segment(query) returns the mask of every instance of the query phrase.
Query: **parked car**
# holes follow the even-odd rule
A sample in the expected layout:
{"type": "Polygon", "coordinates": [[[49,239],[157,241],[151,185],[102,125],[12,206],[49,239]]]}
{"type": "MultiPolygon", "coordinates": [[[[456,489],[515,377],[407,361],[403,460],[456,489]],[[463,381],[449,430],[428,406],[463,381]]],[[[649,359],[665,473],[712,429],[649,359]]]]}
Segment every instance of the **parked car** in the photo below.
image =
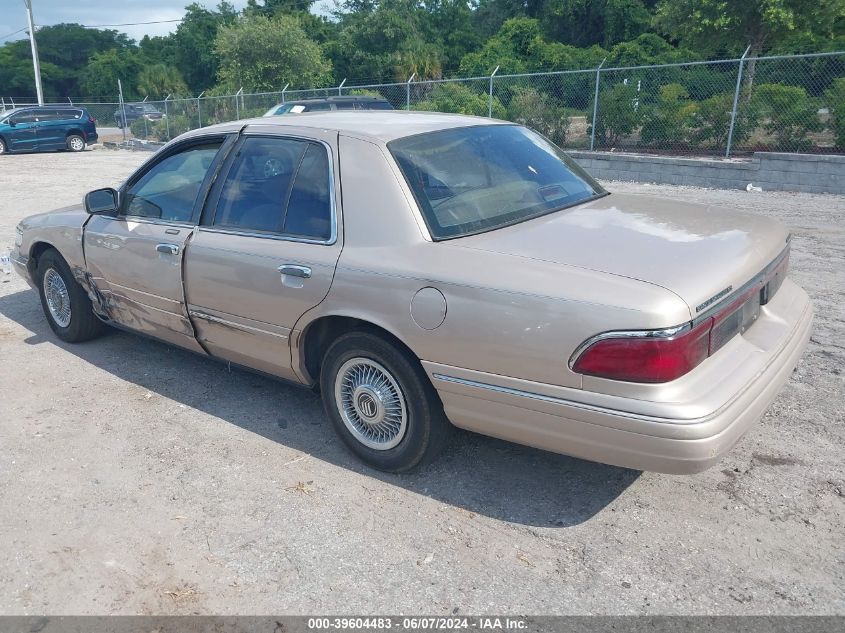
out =
{"type": "Polygon", "coordinates": [[[376,468],[400,472],[438,454],[452,425],[535,447],[631,468],[674,473],[697,472],[715,463],[758,420],[792,372],[809,339],[813,310],[807,294],[787,277],[791,234],[775,220],[671,200],[607,192],[550,141],[521,126],[481,118],[433,113],[347,112],[227,123],[189,132],[166,145],[119,188],[90,191],[82,205],[27,218],[19,224],[12,263],[39,293],[49,326],[63,341],[78,342],[98,336],[105,323],[149,335],[177,346],[318,389],[335,430],[360,458],[376,468]]]}
{"type": "Polygon", "coordinates": [[[290,114],[298,114],[308,112],[346,110],[393,110],[392,105],[385,99],[373,96],[336,96],[324,98],[289,101],[272,107],[263,116],[267,117],[290,114]]]}
{"type": "Polygon", "coordinates": [[[148,103],[136,103],[132,104],[124,104],[123,108],[119,107],[114,113],[114,120],[119,129],[131,124],[138,119],[145,118],[150,121],[156,121],[161,120],[164,115],[161,111],[152,104],[148,103]]]}
{"type": "Polygon", "coordinates": [[[98,138],[95,119],[85,108],[56,106],[41,106],[13,109],[0,115],[0,153],[67,150],[78,152],[84,150],[87,144],[95,143],[98,138]]]}

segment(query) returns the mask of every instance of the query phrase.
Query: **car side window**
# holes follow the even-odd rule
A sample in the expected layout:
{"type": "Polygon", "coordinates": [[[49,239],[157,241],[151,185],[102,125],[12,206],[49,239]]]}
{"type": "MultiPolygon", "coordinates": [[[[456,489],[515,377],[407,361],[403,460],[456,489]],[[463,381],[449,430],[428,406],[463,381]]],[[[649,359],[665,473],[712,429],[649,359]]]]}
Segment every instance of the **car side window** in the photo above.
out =
{"type": "Polygon", "coordinates": [[[191,222],[195,202],[201,187],[220,147],[220,142],[195,145],[165,158],[155,164],[125,191],[122,207],[124,216],[161,219],[166,221],[191,222]]]}
{"type": "Polygon", "coordinates": [[[232,227],[240,230],[279,233],[284,221],[284,212],[293,178],[308,146],[306,141],[279,138],[247,137],[235,157],[221,191],[213,224],[220,227],[232,227]]]}
{"type": "Polygon", "coordinates": [[[15,115],[12,119],[15,124],[30,123],[34,122],[36,119],[35,115],[33,111],[25,111],[15,115]]]}
{"type": "Polygon", "coordinates": [[[308,104],[305,110],[309,112],[322,111],[328,111],[332,110],[332,103],[316,103],[312,104],[308,104]]]}
{"type": "Polygon", "coordinates": [[[212,226],[255,232],[282,234],[303,238],[325,240],[331,236],[330,176],[327,152],[322,145],[304,140],[280,138],[248,137],[243,143],[234,160],[222,188],[212,226]]]}
{"type": "Polygon", "coordinates": [[[312,143],[308,147],[297,172],[290,195],[284,222],[283,233],[288,235],[312,239],[327,240],[331,237],[331,216],[330,173],[327,153],[324,146],[312,143]]]}
{"type": "Polygon", "coordinates": [[[39,108],[32,112],[35,121],[48,121],[56,119],[56,110],[54,109],[39,108]]]}

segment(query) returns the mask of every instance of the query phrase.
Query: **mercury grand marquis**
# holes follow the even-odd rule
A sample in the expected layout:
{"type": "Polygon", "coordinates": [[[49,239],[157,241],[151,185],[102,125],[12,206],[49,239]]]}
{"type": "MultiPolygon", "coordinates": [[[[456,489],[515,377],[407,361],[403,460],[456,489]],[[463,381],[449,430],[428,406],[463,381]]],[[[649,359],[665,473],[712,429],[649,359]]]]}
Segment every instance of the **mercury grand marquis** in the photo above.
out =
{"type": "Polygon", "coordinates": [[[90,191],[83,204],[27,218],[19,224],[12,259],[18,272],[39,292],[48,324],[61,340],[77,343],[97,336],[106,324],[152,336],[180,347],[320,390],[327,414],[341,438],[367,464],[389,471],[407,470],[440,452],[452,426],[594,461],[659,472],[690,473],[711,467],[761,417],[793,370],[809,339],[813,310],[807,294],[787,276],[791,234],[772,219],[665,199],[607,192],[551,142],[522,126],[489,119],[432,113],[339,112],[233,122],[192,131],[167,144],[118,188],[90,191]]]}

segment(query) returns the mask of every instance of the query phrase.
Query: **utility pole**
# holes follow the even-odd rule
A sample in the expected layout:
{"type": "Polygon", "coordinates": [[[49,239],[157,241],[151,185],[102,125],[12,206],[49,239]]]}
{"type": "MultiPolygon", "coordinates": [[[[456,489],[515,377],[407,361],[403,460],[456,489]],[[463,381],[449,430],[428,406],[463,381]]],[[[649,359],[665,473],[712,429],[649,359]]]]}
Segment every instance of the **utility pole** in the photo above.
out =
{"type": "Polygon", "coordinates": [[[26,7],[32,55],[34,73],[38,103],[40,105],[44,105],[43,93],[41,79],[40,66],[35,35],[35,29],[32,10],[31,0],[23,0],[26,7]]]}

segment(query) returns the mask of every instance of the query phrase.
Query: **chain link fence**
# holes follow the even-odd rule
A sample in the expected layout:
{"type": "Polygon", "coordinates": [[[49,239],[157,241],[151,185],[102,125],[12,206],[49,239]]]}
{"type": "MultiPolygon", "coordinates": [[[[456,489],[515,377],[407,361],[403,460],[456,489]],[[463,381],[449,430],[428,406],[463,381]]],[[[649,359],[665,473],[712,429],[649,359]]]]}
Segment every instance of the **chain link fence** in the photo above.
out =
{"type": "MultiPolygon", "coordinates": [[[[261,116],[274,106],[287,102],[336,96],[367,95],[385,98],[395,109],[435,111],[497,117],[532,127],[564,148],[683,155],[741,155],[759,151],[845,153],[845,52],[822,53],[622,67],[605,67],[553,72],[507,75],[494,72],[489,76],[402,82],[328,87],[251,94],[209,95],[132,103],[72,102],[87,109],[102,125],[122,125],[122,111],[128,112],[126,132],[137,138],[168,140],[191,129],[227,121],[261,116]]],[[[3,98],[0,104],[3,110],[22,105],[3,98]]]]}

